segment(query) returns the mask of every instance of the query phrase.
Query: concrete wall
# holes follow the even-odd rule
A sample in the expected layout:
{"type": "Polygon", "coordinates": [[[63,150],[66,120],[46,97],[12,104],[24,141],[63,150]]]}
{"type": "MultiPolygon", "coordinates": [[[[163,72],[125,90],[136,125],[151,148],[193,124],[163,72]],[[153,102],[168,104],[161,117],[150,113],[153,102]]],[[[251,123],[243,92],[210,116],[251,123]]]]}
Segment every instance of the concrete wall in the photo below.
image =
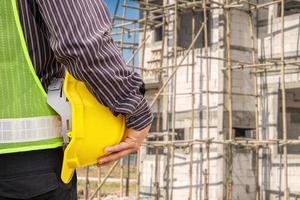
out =
{"type": "Polygon", "coordinates": [[[253,151],[242,148],[238,149],[235,149],[233,165],[234,165],[233,175],[234,189],[234,199],[237,200],[254,200],[255,198],[256,191],[255,182],[255,169],[255,155],[253,151]]]}
{"type": "MultiPolygon", "coordinates": [[[[281,51],[281,19],[278,12],[278,6],[274,5],[269,8],[266,17],[266,11],[260,11],[259,19],[258,24],[259,24],[258,35],[259,38],[258,43],[258,53],[260,59],[275,58],[279,58],[281,51]]],[[[285,40],[284,44],[285,56],[288,57],[299,57],[300,37],[300,13],[291,15],[285,17],[284,32],[285,40]]]]}
{"type": "MultiPolygon", "coordinates": [[[[260,113],[261,139],[275,139],[282,138],[282,134],[281,97],[280,88],[281,82],[280,77],[280,73],[269,73],[267,76],[263,74],[259,77],[260,89],[260,105],[261,111],[260,113]]],[[[276,146],[272,146],[261,151],[260,167],[261,169],[260,179],[262,190],[262,196],[264,200],[283,199],[284,184],[283,177],[284,179],[283,156],[280,152],[283,149],[276,146]]],[[[280,59],[281,48],[281,20],[278,16],[278,7],[275,5],[259,13],[258,24],[258,58],[263,60],[266,59],[280,59]]],[[[291,71],[286,75],[287,99],[287,113],[288,135],[288,139],[297,139],[300,135],[299,131],[300,123],[298,120],[292,120],[299,116],[299,103],[295,100],[299,94],[299,80],[299,74],[291,71]]],[[[299,24],[300,14],[285,16],[284,34],[285,34],[284,50],[287,62],[297,57],[299,50],[299,24]]],[[[298,146],[289,147],[288,163],[288,174],[290,194],[290,199],[295,199],[297,194],[300,192],[299,186],[300,168],[300,155],[298,146]]]]}
{"type": "MultiPolygon", "coordinates": [[[[255,99],[252,95],[254,94],[254,77],[251,69],[235,69],[232,73],[232,92],[245,95],[233,95],[233,128],[240,128],[255,129],[255,117],[254,113],[255,107],[255,99]]],[[[234,148],[233,169],[233,199],[238,200],[251,200],[255,199],[255,184],[254,173],[255,175],[254,155],[252,151],[244,149],[234,148]]],[[[231,17],[231,43],[233,66],[237,66],[239,62],[252,63],[252,47],[251,34],[249,20],[249,16],[246,12],[239,10],[233,10],[231,17]]],[[[254,29],[255,34],[256,29],[254,29]]]]}

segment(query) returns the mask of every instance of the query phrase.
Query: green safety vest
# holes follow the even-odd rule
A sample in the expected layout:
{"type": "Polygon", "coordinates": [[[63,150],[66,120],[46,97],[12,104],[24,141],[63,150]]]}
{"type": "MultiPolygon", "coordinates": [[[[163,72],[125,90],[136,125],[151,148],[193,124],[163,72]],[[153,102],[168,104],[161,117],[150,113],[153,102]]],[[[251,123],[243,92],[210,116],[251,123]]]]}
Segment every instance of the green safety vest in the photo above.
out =
{"type": "Polygon", "coordinates": [[[39,79],[36,74],[31,61],[23,34],[18,12],[16,0],[0,0],[0,154],[20,152],[45,149],[55,148],[62,145],[61,132],[61,123],[59,118],[55,112],[51,109],[47,103],[47,95],[43,88],[39,79]]]}

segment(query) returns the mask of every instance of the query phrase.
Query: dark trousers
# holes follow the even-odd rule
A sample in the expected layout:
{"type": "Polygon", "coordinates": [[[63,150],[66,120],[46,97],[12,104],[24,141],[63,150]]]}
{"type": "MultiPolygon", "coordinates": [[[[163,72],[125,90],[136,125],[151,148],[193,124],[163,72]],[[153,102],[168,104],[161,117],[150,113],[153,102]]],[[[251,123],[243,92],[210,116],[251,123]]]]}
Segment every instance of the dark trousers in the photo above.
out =
{"type": "Polygon", "coordinates": [[[0,200],[15,200],[19,199],[36,200],[77,200],[77,190],[76,186],[77,182],[75,175],[69,184],[63,184],[60,178],[63,154],[62,148],[55,148],[57,149],[33,151],[21,153],[7,154],[0,155],[0,200]]]}

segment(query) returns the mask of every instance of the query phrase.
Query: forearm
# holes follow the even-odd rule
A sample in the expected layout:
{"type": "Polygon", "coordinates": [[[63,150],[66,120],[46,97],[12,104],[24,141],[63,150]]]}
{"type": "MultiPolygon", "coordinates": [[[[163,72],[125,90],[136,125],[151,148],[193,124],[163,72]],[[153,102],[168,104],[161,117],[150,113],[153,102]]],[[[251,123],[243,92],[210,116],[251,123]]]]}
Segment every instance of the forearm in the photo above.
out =
{"type": "Polygon", "coordinates": [[[52,49],[58,61],[64,64],[70,73],[77,79],[85,82],[87,86],[99,101],[106,106],[115,114],[122,114],[126,116],[126,122],[128,127],[140,130],[149,125],[152,121],[152,114],[143,93],[143,82],[141,78],[137,73],[133,73],[128,70],[118,48],[113,41],[110,32],[111,25],[107,10],[104,4],[101,0],[67,0],[63,1],[59,0],[36,0],[41,13],[49,32],[49,41],[52,49]]]}

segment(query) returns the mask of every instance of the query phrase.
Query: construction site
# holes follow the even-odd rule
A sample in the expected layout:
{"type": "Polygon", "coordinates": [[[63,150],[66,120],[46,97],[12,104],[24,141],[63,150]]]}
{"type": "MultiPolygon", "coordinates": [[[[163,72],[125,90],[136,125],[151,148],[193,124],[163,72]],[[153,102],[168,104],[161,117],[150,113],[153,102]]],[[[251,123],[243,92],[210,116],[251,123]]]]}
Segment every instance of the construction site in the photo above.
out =
{"type": "Polygon", "coordinates": [[[114,182],[116,190],[112,192],[118,199],[174,200],[300,200],[300,41],[300,0],[138,0],[117,0],[116,11],[112,17],[113,25],[112,35],[122,51],[130,69],[140,73],[145,83],[147,98],[154,114],[154,121],[150,132],[140,151],[106,167],[89,167],[78,172],[80,198],[85,199],[105,199],[105,186],[114,182]],[[127,15],[131,9],[140,13],[134,18],[127,15]]]}

